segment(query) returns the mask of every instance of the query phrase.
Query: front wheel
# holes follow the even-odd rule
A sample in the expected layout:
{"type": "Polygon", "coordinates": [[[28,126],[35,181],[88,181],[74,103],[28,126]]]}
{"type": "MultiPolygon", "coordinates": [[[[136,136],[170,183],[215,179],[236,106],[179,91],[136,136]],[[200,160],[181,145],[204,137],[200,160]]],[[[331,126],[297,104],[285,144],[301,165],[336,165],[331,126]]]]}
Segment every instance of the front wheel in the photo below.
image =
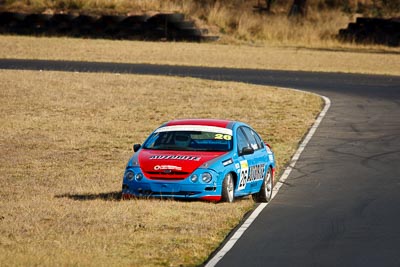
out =
{"type": "Polygon", "coordinates": [[[264,178],[263,183],[261,187],[259,192],[252,195],[254,201],[259,202],[268,202],[271,200],[272,194],[273,185],[273,181],[271,169],[269,167],[264,178]]]}
{"type": "Polygon", "coordinates": [[[233,178],[231,173],[228,173],[225,177],[223,182],[222,185],[222,196],[221,201],[224,202],[232,203],[234,200],[234,185],[233,178]]]}

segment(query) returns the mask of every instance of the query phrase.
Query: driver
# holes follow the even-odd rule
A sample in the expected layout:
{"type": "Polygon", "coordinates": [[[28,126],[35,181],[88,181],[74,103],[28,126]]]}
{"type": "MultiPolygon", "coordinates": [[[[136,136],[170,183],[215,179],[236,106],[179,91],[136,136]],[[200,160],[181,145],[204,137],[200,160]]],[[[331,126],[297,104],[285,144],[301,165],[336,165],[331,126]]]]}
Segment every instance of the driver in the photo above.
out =
{"type": "Polygon", "coordinates": [[[188,147],[190,143],[190,136],[188,134],[182,133],[176,133],[174,137],[175,146],[176,145],[182,147],[188,147]]]}

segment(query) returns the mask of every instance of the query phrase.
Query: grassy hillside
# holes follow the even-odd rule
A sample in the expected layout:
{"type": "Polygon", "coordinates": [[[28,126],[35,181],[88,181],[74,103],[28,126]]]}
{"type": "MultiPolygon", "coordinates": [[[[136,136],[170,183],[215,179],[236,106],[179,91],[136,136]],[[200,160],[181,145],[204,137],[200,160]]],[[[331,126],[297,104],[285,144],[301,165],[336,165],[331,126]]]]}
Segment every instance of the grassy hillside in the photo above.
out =
{"type": "Polygon", "coordinates": [[[247,42],[262,44],[293,45],[329,47],[342,45],[335,39],[339,29],[346,27],[349,22],[354,21],[357,16],[400,16],[400,7],[396,1],[372,1],[368,0],[358,1],[312,0],[308,1],[308,12],[305,18],[289,19],[287,15],[292,1],[274,0],[269,13],[263,12],[255,12],[254,6],[260,4],[265,5],[265,1],[225,0],[204,0],[200,1],[192,0],[154,0],[140,1],[118,0],[56,0],[52,1],[46,0],[7,0],[0,9],[21,12],[52,13],[118,14],[130,15],[135,14],[153,14],[157,12],[183,12],[191,19],[195,20],[198,26],[208,28],[212,34],[221,36],[220,42],[227,43],[247,42]]]}

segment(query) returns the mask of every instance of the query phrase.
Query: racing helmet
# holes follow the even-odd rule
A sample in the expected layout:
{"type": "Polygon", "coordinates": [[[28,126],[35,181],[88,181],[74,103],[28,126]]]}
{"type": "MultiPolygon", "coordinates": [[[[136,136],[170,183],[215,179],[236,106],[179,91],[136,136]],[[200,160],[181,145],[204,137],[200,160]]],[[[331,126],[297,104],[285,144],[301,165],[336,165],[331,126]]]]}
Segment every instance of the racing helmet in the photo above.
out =
{"type": "Polygon", "coordinates": [[[183,133],[182,133],[176,132],[174,138],[175,145],[182,147],[188,147],[190,143],[190,138],[189,134],[183,133]]]}

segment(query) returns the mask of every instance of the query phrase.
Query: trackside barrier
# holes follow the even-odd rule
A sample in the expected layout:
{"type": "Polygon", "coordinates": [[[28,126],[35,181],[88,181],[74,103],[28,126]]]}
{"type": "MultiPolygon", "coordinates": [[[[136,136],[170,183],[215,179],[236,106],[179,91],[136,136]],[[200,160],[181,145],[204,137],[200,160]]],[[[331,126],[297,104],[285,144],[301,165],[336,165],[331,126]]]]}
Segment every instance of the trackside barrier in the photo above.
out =
{"type": "Polygon", "coordinates": [[[82,38],[94,38],[117,39],[158,41],[187,41],[194,42],[213,41],[218,40],[218,36],[208,36],[208,29],[201,29],[197,28],[194,22],[189,20],[185,20],[185,15],[181,13],[160,13],[153,16],[142,15],[124,16],[105,15],[99,16],[64,14],[56,14],[52,15],[44,14],[29,14],[9,12],[0,12],[0,34],[34,35],[35,36],[68,36],[82,38]]]}
{"type": "Polygon", "coordinates": [[[379,18],[372,18],[358,17],[355,23],[349,23],[347,28],[339,30],[338,39],[345,42],[353,42],[361,44],[376,44],[385,45],[389,46],[396,47],[400,46],[400,18],[385,19],[379,18]]]}

